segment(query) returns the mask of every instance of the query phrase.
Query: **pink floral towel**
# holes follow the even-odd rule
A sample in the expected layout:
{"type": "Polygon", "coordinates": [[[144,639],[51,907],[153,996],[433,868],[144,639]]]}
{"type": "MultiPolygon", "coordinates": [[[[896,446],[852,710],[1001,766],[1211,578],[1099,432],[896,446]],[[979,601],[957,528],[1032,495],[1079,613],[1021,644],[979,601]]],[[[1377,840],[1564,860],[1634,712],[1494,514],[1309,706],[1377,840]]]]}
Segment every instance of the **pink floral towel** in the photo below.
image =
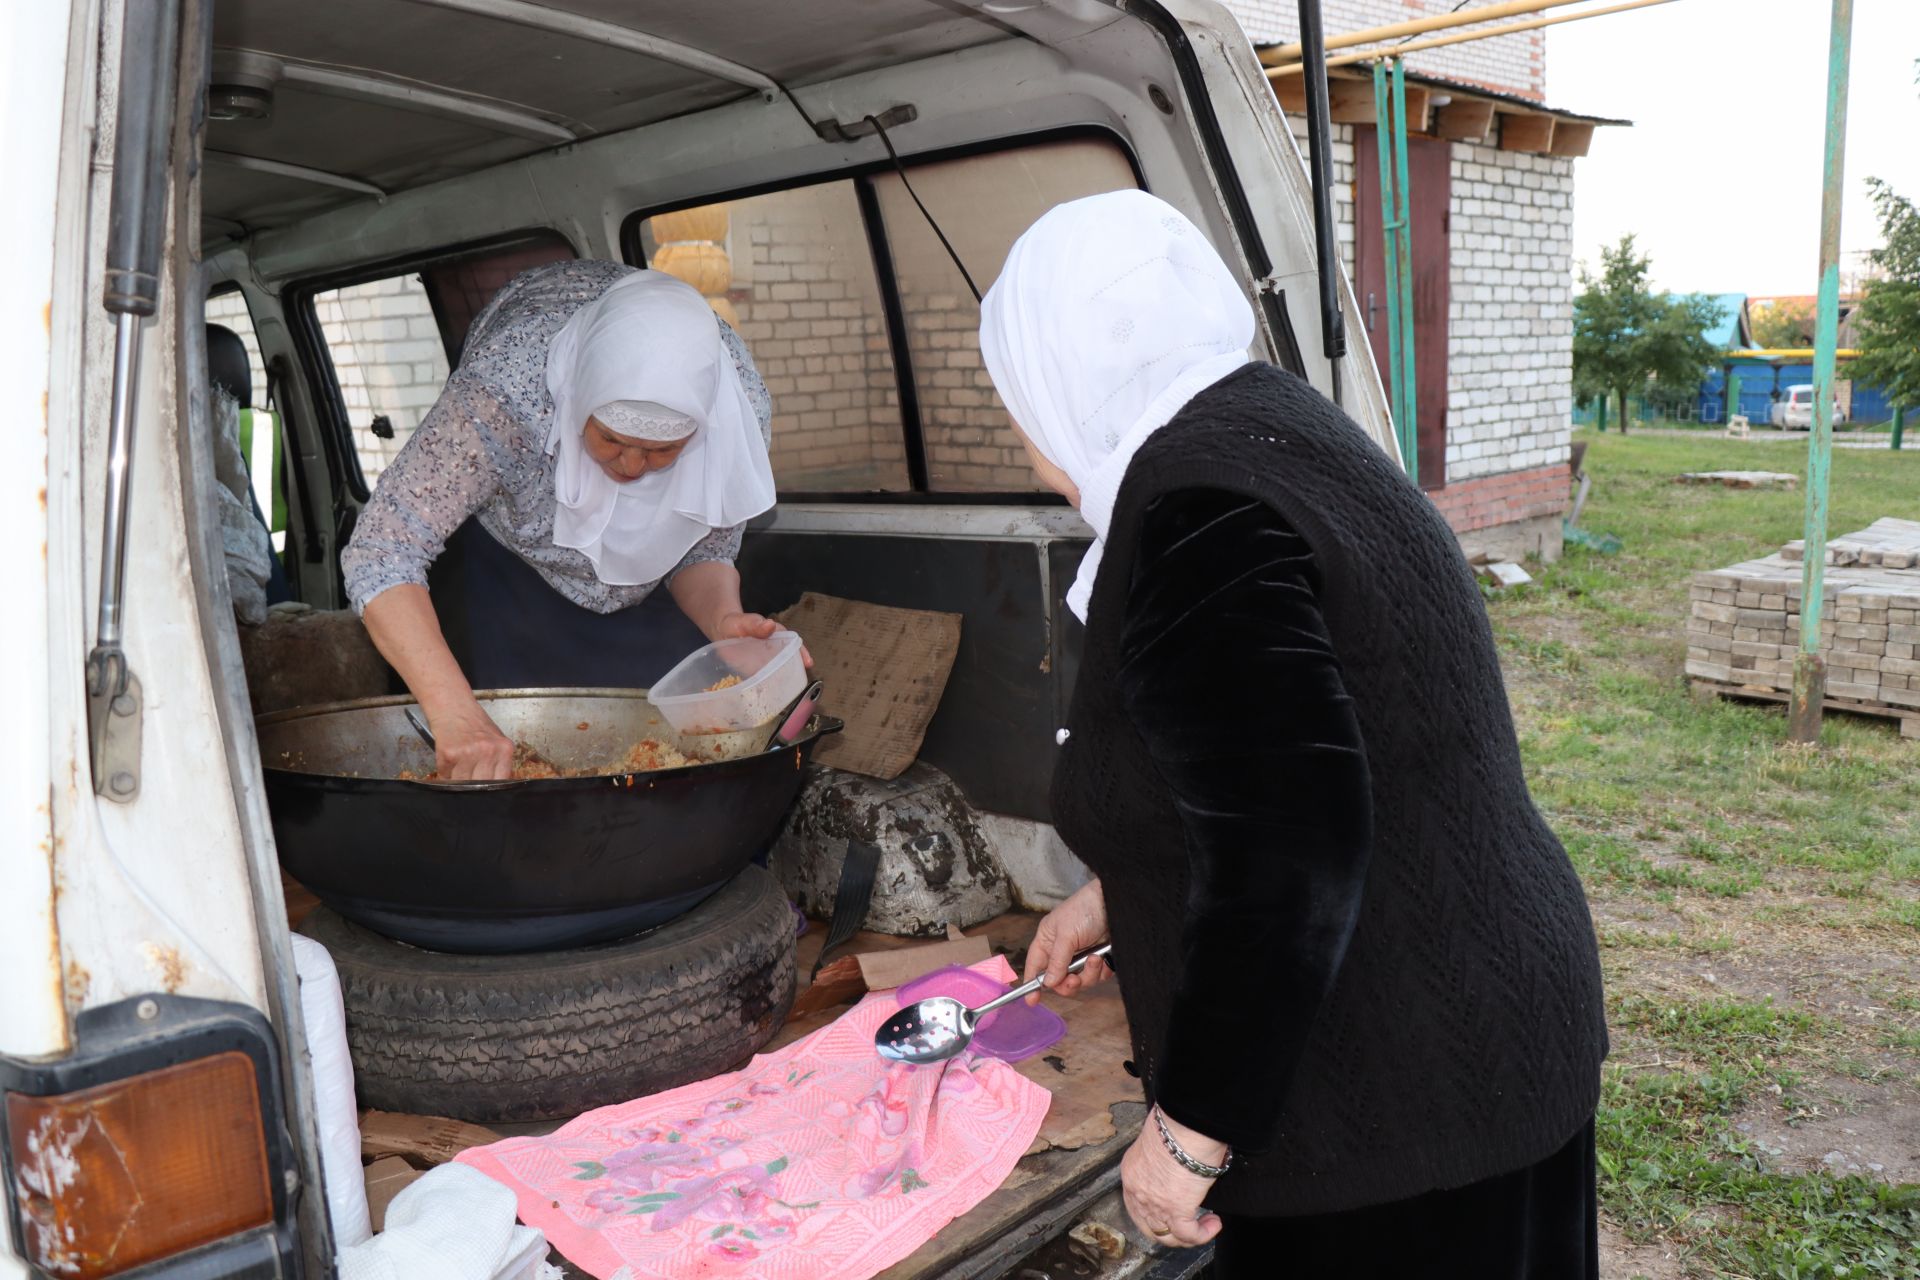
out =
{"type": "MultiPolygon", "coordinates": [[[[545,1138],[517,1138],[466,1151],[457,1158],[514,1190],[522,1222],[539,1228],[570,1261],[602,1280],[865,1280],[908,1255],[1002,1184],[1040,1129],[1051,1095],[1001,1061],[965,1054],[943,1065],[918,1067],[881,1062],[873,1048],[873,1033],[897,1007],[892,991],[871,995],[835,1023],[771,1055],[756,1058],[744,1071],[585,1114],[545,1138]]],[[[1002,982],[1014,977],[1004,958],[975,967],[1002,982]]]]}

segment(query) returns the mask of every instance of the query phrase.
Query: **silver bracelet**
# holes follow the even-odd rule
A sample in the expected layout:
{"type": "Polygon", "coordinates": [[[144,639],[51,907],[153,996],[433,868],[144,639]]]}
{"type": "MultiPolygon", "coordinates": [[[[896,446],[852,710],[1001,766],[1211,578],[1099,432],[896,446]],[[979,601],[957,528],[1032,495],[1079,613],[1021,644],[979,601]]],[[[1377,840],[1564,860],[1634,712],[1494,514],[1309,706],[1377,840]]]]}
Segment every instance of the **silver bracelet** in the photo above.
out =
{"type": "Polygon", "coordinates": [[[1218,1179],[1229,1171],[1233,1157],[1230,1149],[1222,1164],[1216,1167],[1205,1164],[1194,1158],[1182,1148],[1168,1127],[1158,1105],[1153,1108],[1153,1117],[1166,1147],[1179,1164],[1195,1175],[1211,1180],[1218,1179]]]}

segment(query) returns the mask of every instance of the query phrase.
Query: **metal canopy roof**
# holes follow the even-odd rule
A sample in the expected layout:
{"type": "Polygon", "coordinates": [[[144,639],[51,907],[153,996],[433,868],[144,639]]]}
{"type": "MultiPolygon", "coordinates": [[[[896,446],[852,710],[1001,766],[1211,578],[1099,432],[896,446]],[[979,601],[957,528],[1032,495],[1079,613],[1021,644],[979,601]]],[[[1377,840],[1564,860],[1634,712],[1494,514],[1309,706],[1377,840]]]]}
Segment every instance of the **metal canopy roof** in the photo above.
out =
{"type": "Polygon", "coordinates": [[[234,231],[282,224],[335,205],[435,181],[573,140],[626,130],[759,93],[771,93],[1007,38],[1016,32],[958,0],[544,0],[218,0],[215,19],[213,83],[271,88],[268,119],[214,118],[209,126],[202,210],[210,226],[234,231]]]}

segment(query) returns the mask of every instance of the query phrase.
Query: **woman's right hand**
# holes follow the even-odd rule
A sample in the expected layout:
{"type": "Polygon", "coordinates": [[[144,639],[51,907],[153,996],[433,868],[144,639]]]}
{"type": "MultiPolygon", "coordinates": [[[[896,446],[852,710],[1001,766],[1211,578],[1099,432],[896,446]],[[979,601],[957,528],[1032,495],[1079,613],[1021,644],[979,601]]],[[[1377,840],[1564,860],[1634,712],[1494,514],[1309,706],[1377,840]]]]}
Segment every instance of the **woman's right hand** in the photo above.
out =
{"type": "MultiPolygon", "coordinates": [[[[1106,979],[1110,971],[1103,958],[1091,958],[1079,974],[1067,974],[1068,967],[1079,952],[1108,941],[1108,923],[1103,888],[1097,879],[1088,883],[1043,918],[1026,958],[1023,982],[1045,973],[1047,990],[1069,997],[1106,979]]],[[[1029,1005],[1038,1001],[1038,993],[1027,998],[1029,1005]]]]}
{"type": "Polygon", "coordinates": [[[497,728],[475,698],[469,695],[463,705],[427,709],[427,717],[436,742],[436,771],[440,778],[450,780],[506,780],[512,775],[514,743],[497,728]]]}

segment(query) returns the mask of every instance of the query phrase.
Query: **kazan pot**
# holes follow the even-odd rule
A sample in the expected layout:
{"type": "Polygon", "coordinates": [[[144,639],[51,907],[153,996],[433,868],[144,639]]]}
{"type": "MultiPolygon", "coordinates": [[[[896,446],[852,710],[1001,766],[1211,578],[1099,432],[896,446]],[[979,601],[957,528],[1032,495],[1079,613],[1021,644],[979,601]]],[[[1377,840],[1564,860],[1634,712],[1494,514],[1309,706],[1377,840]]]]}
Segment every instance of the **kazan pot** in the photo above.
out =
{"type": "Polygon", "coordinates": [[[774,725],[740,733],[694,736],[678,734],[638,690],[530,688],[476,694],[502,732],[562,769],[604,767],[647,738],[715,762],[662,770],[573,778],[470,782],[413,781],[398,775],[431,773],[435,758],[405,718],[411,697],[386,697],[297,708],[257,720],[272,824],[283,869],[341,915],[391,938],[434,951],[501,953],[571,948],[634,934],[684,914],[768,850],[804,781],[806,762],[824,734],[839,730],[841,722],[816,715],[794,742],[766,751],[774,725]]]}

